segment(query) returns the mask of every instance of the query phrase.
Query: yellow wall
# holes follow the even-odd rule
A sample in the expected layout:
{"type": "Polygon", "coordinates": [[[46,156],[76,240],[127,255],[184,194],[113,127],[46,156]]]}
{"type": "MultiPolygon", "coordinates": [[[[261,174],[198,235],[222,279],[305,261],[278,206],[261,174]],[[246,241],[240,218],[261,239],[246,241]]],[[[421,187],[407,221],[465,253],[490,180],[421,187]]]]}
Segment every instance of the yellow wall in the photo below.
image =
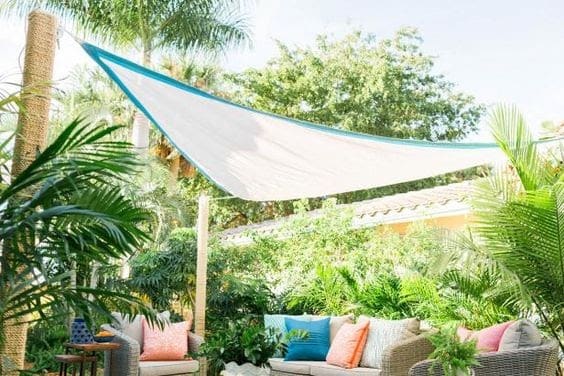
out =
{"type": "MultiPolygon", "coordinates": [[[[471,214],[463,214],[459,215],[449,216],[434,218],[427,219],[420,221],[432,227],[454,230],[462,229],[470,223],[471,218],[471,214]]],[[[400,234],[405,234],[410,226],[414,223],[412,221],[398,223],[388,224],[382,227],[391,230],[400,234]]]]}

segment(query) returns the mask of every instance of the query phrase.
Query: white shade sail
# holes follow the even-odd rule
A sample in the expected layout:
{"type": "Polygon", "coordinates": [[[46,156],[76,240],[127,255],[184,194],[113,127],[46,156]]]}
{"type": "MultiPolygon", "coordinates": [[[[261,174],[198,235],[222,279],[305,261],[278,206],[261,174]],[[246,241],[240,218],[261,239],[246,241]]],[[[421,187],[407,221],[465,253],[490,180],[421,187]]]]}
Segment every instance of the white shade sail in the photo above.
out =
{"type": "Polygon", "coordinates": [[[425,178],[489,163],[502,156],[500,150],[493,144],[459,143],[436,143],[424,141],[395,139],[354,133],[282,117],[243,107],[216,97],[133,63],[87,43],[81,43],[85,50],[106,72],[135,104],[185,157],[210,179],[227,192],[244,199],[258,201],[308,198],[383,186],[425,178]]]}

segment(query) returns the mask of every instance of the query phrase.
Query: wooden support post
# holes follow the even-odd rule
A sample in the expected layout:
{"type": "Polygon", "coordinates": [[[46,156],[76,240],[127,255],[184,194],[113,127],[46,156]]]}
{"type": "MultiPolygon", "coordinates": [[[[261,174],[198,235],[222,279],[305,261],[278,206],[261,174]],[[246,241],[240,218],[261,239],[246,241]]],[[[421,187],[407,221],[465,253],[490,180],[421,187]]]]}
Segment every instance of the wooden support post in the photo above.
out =
{"type": "MultiPolygon", "coordinates": [[[[203,194],[199,198],[197,226],[197,258],[196,281],[195,314],[194,313],[195,333],[201,337],[205,337],[206,294],[207,282],[208,245],[209,219],[209,197],[203,194]]],[[[207,362],[205,358],[199,358],[200,366],[199,375],[207,375],[207,362]]]]}
{"type": "MultiPolygon", "coordinates": [[[[53,72],[57,33],[57,21],[55,17],[47,13],[39,11],[32,11],[28,17],[28,25],[23,72],[22,93],[22,104],[19,115],[14,147],[11,173],[13,177],[17,176],[35,159],[38,152],[44,148],[47,136],[53,72]]],[[[19,369],[23,369],[24,363],[25,348],[27,337],[27,322],[27,317],[19,320],[13,319],[7,320],[4,324],[4,334],[5,342],[0,351],[0,362],[7,358],[19,369]]],[[[0,365],[0,374],[7,375],[19,375],[19,372],[5,371],[0,365]]],[[[4,248],[3,252],[9,252],[9,249],[4,248]]]]}
{"type": "Polygon", "coordinates": [[[207,259],[208,237],[209,215],[209,197],[205,195],[201,195],[199,198],[198,217],[197,222],[197,264],[196,287],[195,310],[195,333],[200,336],[204,337],[205,333],[206,292],[207,282],[207,259]]]}

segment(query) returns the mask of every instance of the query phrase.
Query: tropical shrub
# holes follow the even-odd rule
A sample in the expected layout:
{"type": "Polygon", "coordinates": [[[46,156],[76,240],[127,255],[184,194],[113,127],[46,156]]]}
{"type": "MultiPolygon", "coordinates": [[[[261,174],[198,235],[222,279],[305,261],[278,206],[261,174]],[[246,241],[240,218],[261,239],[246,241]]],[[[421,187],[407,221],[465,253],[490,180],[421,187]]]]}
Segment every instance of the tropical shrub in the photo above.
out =
{"type": "Polygon", "coordinates": [[[435,374],[431,372],[437,366],[441,367],[445,376],[451,376],[470,375],[471,367],[479,364],[476,358],[478,352],[476,340],[461,341],[457,334],[457,323],[445,325],[436,332],[428,336],[435,349],[429,356],[433,363],[430,369],[430,374],[435,374]]]}
{"type": "Polygon", "coordinates": [[[40,373],[45,370],[54,371],[58,369],[58,364],[55,360],[55,355],[60,354],[64,354],[65,350],[63,344],[69,340],[69,331],[67,326],[55,320],[45,320],[32,324],[28,332],[28,340],[26,346],[26,361],[32,364],[31,373],[40,373]]]}
{"type": "Polygon", "coordinates": [[[197,243],[194,229],[175,229],[161,247],[137,254],[131,261],[131,278],[129,282],[134,289],[147,297],[155,308],[159,310],[171,309],[172,302],[178,301],[188,306],[192,306],[194,301],[197,243]]]}
{"type": "Polygon", "coordinates": [[[496,173],[479,184],[474,202],[476,221],[474,230],[477,235],[477,246],[495,262],[511,278],[518,284],[513,300],[519,302],[524,310],[537,313],[552,336],[559,340],[560,346],[564,352],[564,242],[564,186],[562,170],[562,150],[557,149],[543,153],[535,143],[522,115],[513,107],[498,107],[492,114],[490,121],[494,137],[508,158],[511,164],[510,168],[496,173]]]}
{"type": "MultiPolygon", "coordinates": [[[[173,231],[165,243],[155,249],[140,253],[132,259],[131,279],[128,283],[133,289],[147,298],[155,308],[173,310],[173,303],[177,301],[188,307],[193,307],[196,284],[196,257],[197,251],[196,234],[193,229],[181,228],[173,231]]],[[[210,246],[208,262],[207,324],[210,329],[222,329],[226,324],[226,319],[234,320],[250,315],[260,315],[275,309],[274,296],[264,278],[258,278],[248,272],[251,262],[245,262],[252,257],[244,250],[230,256],[229,250],[225,250],[212,241],[210,246]]]]}
{"type": "MultiPolygon", "coordinates": [[[[92,320],[94,313],[109,318],[110,312],[118,307],[125,313],[143,312],[152,320],[155,316],[140,300],[126,292],[94,287],[86,283],[87,276],[80,276],[75,286],[72,282],[74,268],[88,268],[93,264],[110,265],[115,258],[127,256],[149,239],[139,227],[148,217],[146,212],[120,190],[118,182],[137,168],[136,156],[127,143],[112,141],[107,138],[120,127],[93,127],[75,120],[25,169],[0,190],[0,240],[3,245],[0,262],[0,349],[5,345],[4,332],[8,326],[22,320],[39,320],[54,312],[62,312],[58,319],[64,321],[71,311],[92,320]]],[[[1,169],[5,171],[7,166],[2,164],[1,169]]]]}
{"type": "Polygon", "coordinates": [[[290,239],[257,238],[249,248],[258,260],[267,260],[268,266],[262,270],[259,266],[250,268],[257,277],[263,276],[284,304],[283,310],[290,313],[341,314],[349,313],[364,314],[394,319],[417,316],[438,325],[455,320],[470,328],[478,329],[515,317],[520,311],[510,302],[507,279],[482,255],[476,255],[471,245],[458,241],[460,237],[415,223],[404,236],[384,230],[364,229],[356,230],[352,228],[352,212],[340,209],[331,201],[326,201],[321,214],[314,217],[305,214],[306,206],[299,207],[297,215],[280,231],[290,239]]]}
{"type": "Polygon", "coordinates": [[[250,362],[255,365],[260,366],[264,365],[280,346],[282,339],[281,334],[277,333],[271,328],[267,329],[257,320],[248,317],[233,321],[229,321],[227,326],[223,330],[212,333],[206,340],[202,347],[200,355],[205,356],[208,360],[209,372],[213,375],[217,375],[223,369],[225,364],[233,361],[239,364],[250,362]]]}

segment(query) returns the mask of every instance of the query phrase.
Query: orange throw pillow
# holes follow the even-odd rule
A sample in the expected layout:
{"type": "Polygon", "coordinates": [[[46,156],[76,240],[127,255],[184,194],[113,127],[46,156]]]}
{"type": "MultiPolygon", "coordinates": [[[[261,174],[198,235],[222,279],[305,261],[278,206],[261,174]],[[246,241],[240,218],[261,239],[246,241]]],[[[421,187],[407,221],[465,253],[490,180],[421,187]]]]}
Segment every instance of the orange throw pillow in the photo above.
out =
{"type": "Polygon", "coordinates": [[[345,323],[340,329],[332,343],[326,359],[326,363],[345,368],[355,368],[359,365],[367,338],[368,332],[368,328],[370,323],[367,319],[366,321],[356,324],[345,323]]]}
{"type": "Polygon", "coordinates": [[[157,326],[151,327],[147,321],[143,318],[143,351],[139,359],[143,361],[164,361],[183,360],[188,352],[188,333],[189,327],[188,322],[183,322],[166,325],[162,331],[157,326]]]}

